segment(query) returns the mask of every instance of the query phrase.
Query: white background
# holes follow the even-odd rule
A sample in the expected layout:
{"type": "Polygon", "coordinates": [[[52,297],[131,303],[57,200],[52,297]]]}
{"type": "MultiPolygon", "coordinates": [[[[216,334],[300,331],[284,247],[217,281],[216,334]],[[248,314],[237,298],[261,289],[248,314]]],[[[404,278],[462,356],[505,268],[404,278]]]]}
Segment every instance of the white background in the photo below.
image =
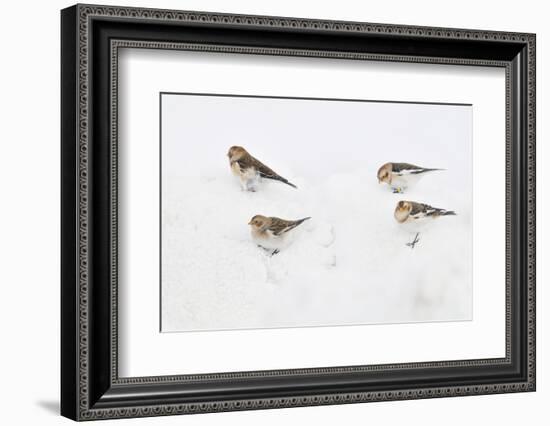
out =
{"type": "MultiPolygon", "coordinates": [[[[71,4],[63,1],[12,3],[3,6],[4,23],[1,28],[3,54],[0,104],[2,108],[0,171],[3,198],[0,230],[2,254],[0,312],[2,328],[1,374],[2,422],[6,424],[69,424],[68,420],[57,417],[59,386],[59,35],[59,9],[71,4]]],[[[155,1],[132,0],[131,5],[233,12],[410,24],[537,32],[538,101],[538,232],[538,391],[534,394],[523,394],[292,409],[122,421],[127,424],[176,424],[203,425],[226,424],[245,425],[293,423],[333,424],[338,423],[376,424],[461,425],[483,421],[504,425],[527,424],[543,424],[550,392],[550,370],[548,366],[549,294],[543,285],[548,282],[549,228],[544,219],[545,207],[550,207],[548,191],[549,172],[542,167],[550,161],[550,150],[543,142],[548,138],[548,127],[542,120],[550,114],[548,86],[543,77],[550,73],[548,45],[550,38],[543,1],[465,1],[450,4],[434,1],[402,1],[367,3],[358,1],[323,2],[286,0],[259,2],[239,0],[155,1]]],[[[120,3],[104,0],[108,4],[120,3]]]]}
{"type": "MultiPolygon", "coordinates": [[[[162,242],[162,331],[173,331],[314,326],[408,322],[472,320],[472,310],[472,106],[254,98],[164,94],[162,98],[162,174],[162,242]],[[404,245],[416,235],[398,226],[392,214],[398,200],[406,197],[392,194],[387,185],[379,185],[375,171],[390,158],[408,158],[410,162],[436,165],[446,171],[432,174],[405,194],[407,198],[458,211],[458,215],[423,229],[424,241],[434,246],[415,251],[404,245]],[[229,146],[240,143],[299,187],[299,191],[269,180],[254,194],[240,190],[238,181],[230,173],[226,155],[229,146]],[[289,236],[297,237],[281,255],[268,258],[251,241],[248,220],[257,213],[286,217],[313,216],[289,236]],[[216,116],[216,127],[210,124],[216,116]]],[[[504,152],[501,133],[481,140],[479,146],[495,144],[490,150],[490,159],[499,151],[504,152]]],[[[502,91],[505,70],[490,69],[497,77],[494,91],[502,91]]],[[[381,87],[380,80],[357,72],[364,87],[366,79],[381,87]]],[[[503,181],[490,192],[504,194],[504,173],[499,171],[503,181]]],[[[501,241],[490,240],[493,247],[503,254],[501,241]]],[[[502,239],[503,211],[500,224],[492,219],[502,239]]],[[[393,76],[408,87],[407,78],[393,76]]],[[[313,81],[311,66],[305,80],[313,81]]],[[[147,144],[157,147],[156,139],[147,144]]],[[[477,124],[486,121],[477,116],[477,124]]]]}

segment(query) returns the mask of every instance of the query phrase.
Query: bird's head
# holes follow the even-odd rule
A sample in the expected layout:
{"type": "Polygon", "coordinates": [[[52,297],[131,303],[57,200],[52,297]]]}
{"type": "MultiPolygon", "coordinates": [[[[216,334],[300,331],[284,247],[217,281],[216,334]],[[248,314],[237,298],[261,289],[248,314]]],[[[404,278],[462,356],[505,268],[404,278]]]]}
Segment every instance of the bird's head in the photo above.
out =
{"type": "Polygon", "coordinates": [[[239,146],[234,146],[230,147],[227,153],[228,158],[233,161],[240,159],[246,152],[246,151],[243,147],[239,146]]]}
{"type": "Polygon", "coordinates": [[[397,204],[396,209],[396,213],[397,211],[401,212],[405,212],[409,213],[412,209],[412,204],[408,201],[399,201],[397,204]]]}
{"type": "Polygon", "coordinates": [[[399,201],[396,206],[394,213],[394,216],[397,221],[397,222],[402,223],[406,221],[409,217],[410,213],[412,209],[412,204],[408,201],[399,201]]]}
{"type": "Polygon", "coordinates": [[[250,225],[253,229],[260,230],[266,229],[269,224],[269,218],[266,217],[262,215],[256,215],[249,221],[248,225],[250,225]]]}
{"type": "Polygon", "coordinates": [[[387,163],[385,164],[379,168],[377,175],[379,183],[385,182],[384,183],[390,184],[392,179],[392,165],[391,163],[387,163]]]}

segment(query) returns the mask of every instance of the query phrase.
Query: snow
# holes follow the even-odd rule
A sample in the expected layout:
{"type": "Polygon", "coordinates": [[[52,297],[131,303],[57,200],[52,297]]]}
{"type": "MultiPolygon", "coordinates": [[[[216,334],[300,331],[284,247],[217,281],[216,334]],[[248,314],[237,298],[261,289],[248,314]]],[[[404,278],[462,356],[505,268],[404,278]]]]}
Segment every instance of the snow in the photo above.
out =
{"type": "MultiPolygon", "coordinates": [[[[243,191],[230,170],[225,152],[235,141],[219,140],[220,134],[232,134],[228,129],[202,129],[197,144],[186,145],[184,156],[181,151],[182,135],[189,135],[189,120],[184,127],[174,117],[185,104],[186,112],[197,111],[197,127],[201,125],[201,102],[186,104],[194,97],[170,96],[163,105],[163,148],[162,207],[162,331],[184,331],[417,322],[424,321],[462,321],[472,319],[472,254],[471,149],[468,128],[471,124],[471,111],[465,107],[389,104],[394,106],[384,114],[423,114],[423,123],[432,123],[434,112],[453,119],[457,129],[467,127],[450,149],[418,151],[404,158],[395,152],[395,146],[377,147],[369,156],[349,155],[350,147],[343,145],[329,156],[309,156],[309,161],[285,161],[284,151],[271,149],[269,141],[240,141],[252,153],[299,187],[294,189],[279,182],[262,180],[257,192],[243,191]],[[284,250],[272,257],[252,242],[248,221],[256,214],[292,219],[312,217],[292,232],[292,239],[284,250]],[[393,194],[387,185],[377,183],[376,172],[381,163],[392,160],[413,162],[426,167],[441,167],[448,170],[433,172],[404,194],[393,194]],[[393,217],[395,205],[404,198],[455,211],[457,215],[427,221],[423,226],[398,224],[393,217]],[[418,231],[419,241],[414,248],[408,246],[418,231]]],[[[419,133],[421,137],[440,143],[437,137],[448,130],[448,119],[429,136],[425,125],[419,133]]],[[[264,99],[240,99],[250,113],[264,99]]],[[[362,108],[383,107],[387,104],[354,103],[362,108]]],[[[400,154],[408,154],[403,143],[400,154]]],[[[276,132],[274,138],[284,137],[276,132]]]]}

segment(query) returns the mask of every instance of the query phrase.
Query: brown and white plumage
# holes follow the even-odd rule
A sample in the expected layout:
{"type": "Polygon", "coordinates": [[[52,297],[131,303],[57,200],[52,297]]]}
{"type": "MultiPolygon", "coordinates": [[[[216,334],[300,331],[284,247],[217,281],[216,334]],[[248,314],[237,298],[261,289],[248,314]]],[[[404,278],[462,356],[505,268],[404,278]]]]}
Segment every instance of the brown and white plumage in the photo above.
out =
{"type": "Polygon", "coordinates": [[[431,218],[434,219],[443,216],[456,215],[455,211],[446,210],[441,208],[433,207],[427,204],[410,201],[399,201],[394,211],[394,216],[397,222],[402,224],[412,222],[423,219],[431,218]]]}
{"type": "Polygon", "coordinates": [[[261,215],[255,215],[248,223],[251,227],[251,233],[253,241],[263,248],[273,250],[278,250],[286,245],[289,233],[311,217],[307,217],[296,220],[287,220],[276,217],[268,217],[261,215]]]}
{"type": "Polygon", "coordinates": [[[430,172],[444,170],[436,168],[427,168],[408,163],[395,163],[389,162],[380,167],[377,173],[379,183],[385,183],[390,186],[394,193],[401,193],[418,182],[418,180],[430,172]]]}
{"type": "Polygon", "coordinates": [[[232,171],[235,176],[239,177],[243,190],[252,191],[256,190],[257,184],[260,179],[269,179],[278,181],[286,184],[292,187],[297,188],[296,186],[251,155],[242,146],[232,146],[229,150],[227,154],[229,158],[230,166],[232,171]]]}

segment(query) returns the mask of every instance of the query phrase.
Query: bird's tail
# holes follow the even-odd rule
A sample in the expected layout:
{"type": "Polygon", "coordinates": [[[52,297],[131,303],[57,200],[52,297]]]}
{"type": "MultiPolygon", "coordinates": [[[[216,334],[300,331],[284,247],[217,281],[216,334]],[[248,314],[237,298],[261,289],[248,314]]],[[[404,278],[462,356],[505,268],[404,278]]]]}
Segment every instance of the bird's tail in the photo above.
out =
{"type": "Polygon", "coordinates": [[[266,176],[266,178],[276,180],[286,184],[296,189],[297,189],[297,186],[290,182],[286,179],[281,176],[275,175],[271,176],[266,176]]]}
{"type": "Polygon", "coordinates": [[[456,212],[452,211],[448,211],[446,210],[442,212],[441,211],[441,215],[445,216],[448,215],[457,215],[456,212]]]}
{"type": "Polygon", "coordinates": [[[283,232],[285,233],[289,231],[294,229],[300,225],[304,222],[312,218],[310,217],[306,217],[301,219],[294,221],[293,220],[283,232]]]}
{"type": "Polygon", "coordinates": [[[293,222],[292,225],[288,228],[290,229],[288,230],[293,229],[300,225],[304,222],[312,218],[310,217],[306,217],[301,219],[300,219],[293,222]]]}
{"type": "Polygon", "coordinates": [[[295,221],[295,226],[297,226],[310,219],[312,218],[310,217],[306,217],[295,221]]]}
{"type": "Polygon", "coordinates": [[[425,168],[421,170],[425,171],[423,172],[439,171],[444,171],[447,169],[439,168],[425,168]]]}

